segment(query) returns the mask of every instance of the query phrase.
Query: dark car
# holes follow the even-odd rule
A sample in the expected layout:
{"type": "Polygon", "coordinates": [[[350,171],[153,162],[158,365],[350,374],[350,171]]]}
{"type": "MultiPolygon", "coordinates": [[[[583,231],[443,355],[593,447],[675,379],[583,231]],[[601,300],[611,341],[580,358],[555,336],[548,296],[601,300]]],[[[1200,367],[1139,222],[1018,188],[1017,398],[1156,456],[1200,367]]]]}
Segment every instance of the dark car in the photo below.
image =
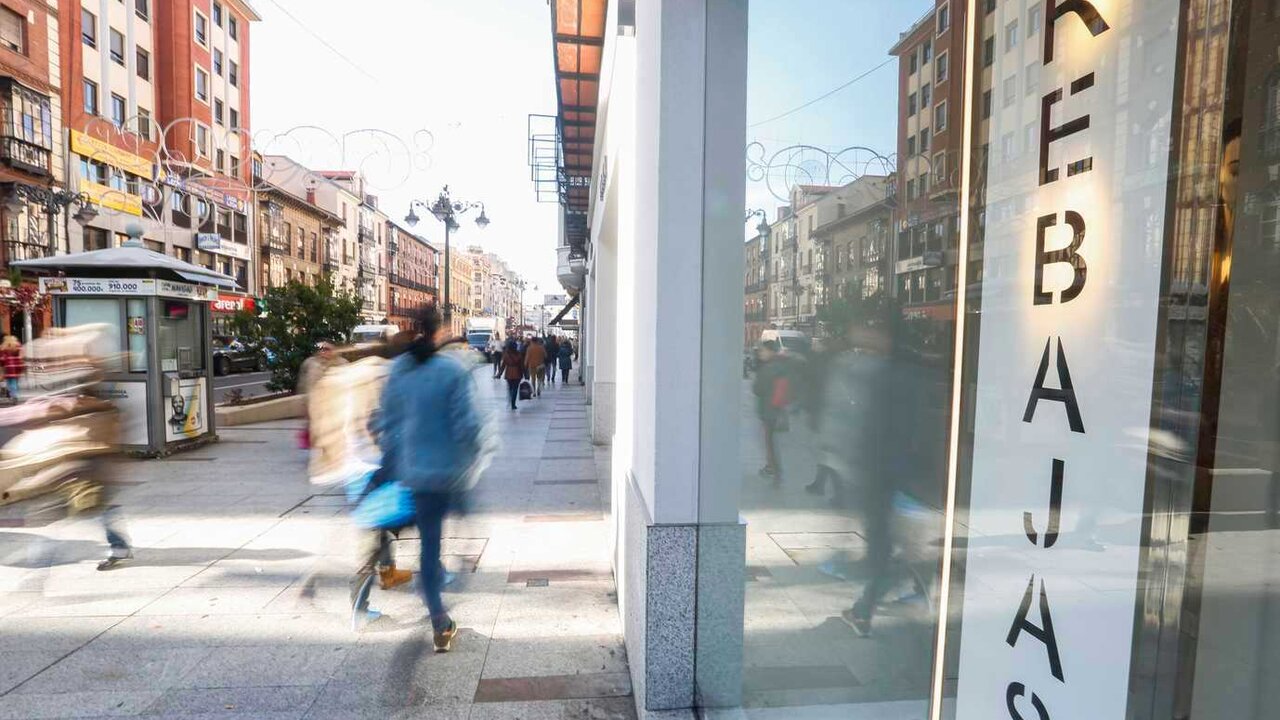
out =
{"type": "Polygon", "coordinates": [[[247,345],[235,338],[227,336],[214,336],[213,341],[213,358],[215,374],[220,376],[239,371],[259,371],[266,367],[267,363],[263,353],[254,351],[247,345]]]}

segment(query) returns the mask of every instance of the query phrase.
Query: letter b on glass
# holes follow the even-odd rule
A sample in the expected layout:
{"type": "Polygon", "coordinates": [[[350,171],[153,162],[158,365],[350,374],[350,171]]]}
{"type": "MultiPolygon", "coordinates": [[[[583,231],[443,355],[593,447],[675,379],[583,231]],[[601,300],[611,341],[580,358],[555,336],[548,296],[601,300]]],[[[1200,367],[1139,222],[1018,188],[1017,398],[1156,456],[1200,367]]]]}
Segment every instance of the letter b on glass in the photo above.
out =
{"type": "Polygon", "coordinates": [[[1044,273],[1046,265],[1060,263],[1069,265],[1072,272],[1072,279],[1070,285],[1060,293],[1060,302],[1065,303],[1075,299],[1081,294],[1085,286],[1087,277],[1087,265],[1079,250],[1085,240],[1086,224],[1079,213],[1068,210],[1064,214],[1066,224],[1071,228],[1073,233],[1071,242],[1067,247],[1050,251],[1045,250],[1047,229],[1057,224],[1056,213],[1038,217],[1036,226],[1035,283],[1033,294],[1033,301],[1035,305],[1053,304],[1055,294],[1044,289],[1044,273]]]}

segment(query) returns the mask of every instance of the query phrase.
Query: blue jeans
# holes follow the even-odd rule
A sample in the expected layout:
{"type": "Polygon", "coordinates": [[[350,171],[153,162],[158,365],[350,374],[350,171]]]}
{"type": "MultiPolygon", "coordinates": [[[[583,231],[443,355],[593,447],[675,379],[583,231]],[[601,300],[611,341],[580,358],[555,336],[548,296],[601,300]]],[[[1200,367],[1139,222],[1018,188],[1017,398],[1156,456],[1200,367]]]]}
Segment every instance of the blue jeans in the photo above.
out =
{"type": "Polygon", "coordinates": [[[12,399],[18,399],[19,383],[19,378],[6,378],[5,382],[9,397],[12,399]]]}
{"type": "Polygon", "coordinates": [[[414,497],[421,548],[420,569],[422,592],[431,617],[433,628],[438,631],[448,628],[451,621],[441,595],[444,583],[444,574],[441,562],[441,541],[444,518],[453,507],[454,499],[449,493],[415,493],[414,497]]]}

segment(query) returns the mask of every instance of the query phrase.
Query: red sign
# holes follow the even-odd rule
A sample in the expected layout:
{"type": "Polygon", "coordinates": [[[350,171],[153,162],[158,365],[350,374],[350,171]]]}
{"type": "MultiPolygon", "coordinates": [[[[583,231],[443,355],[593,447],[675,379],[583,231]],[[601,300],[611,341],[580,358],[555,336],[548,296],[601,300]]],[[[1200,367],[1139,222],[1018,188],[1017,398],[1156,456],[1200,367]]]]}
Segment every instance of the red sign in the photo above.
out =
{"type": "Polygon", "coordinates": [[[254,312],[255,308],[255,301],[253,297],[223,294],[219,294],[217,300],[211,304],[211,311],[217,313],[234,313],[242,311],[254,312]]]}

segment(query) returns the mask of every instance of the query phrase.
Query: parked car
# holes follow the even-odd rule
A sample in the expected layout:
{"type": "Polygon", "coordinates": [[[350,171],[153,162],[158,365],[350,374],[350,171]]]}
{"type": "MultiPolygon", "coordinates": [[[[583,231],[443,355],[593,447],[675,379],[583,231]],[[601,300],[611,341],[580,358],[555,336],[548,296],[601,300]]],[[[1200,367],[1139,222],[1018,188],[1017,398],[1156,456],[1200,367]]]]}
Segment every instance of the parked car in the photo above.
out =
{"type": "Polygon", "coordinates": [[[227,336],[214,336],[213,341],[213,351],[214,373],[220,376],[239,371],[262,371],[267,365],[267,361],[262,352],[255,351],[246,344],[235,338],[227,336]]]}

